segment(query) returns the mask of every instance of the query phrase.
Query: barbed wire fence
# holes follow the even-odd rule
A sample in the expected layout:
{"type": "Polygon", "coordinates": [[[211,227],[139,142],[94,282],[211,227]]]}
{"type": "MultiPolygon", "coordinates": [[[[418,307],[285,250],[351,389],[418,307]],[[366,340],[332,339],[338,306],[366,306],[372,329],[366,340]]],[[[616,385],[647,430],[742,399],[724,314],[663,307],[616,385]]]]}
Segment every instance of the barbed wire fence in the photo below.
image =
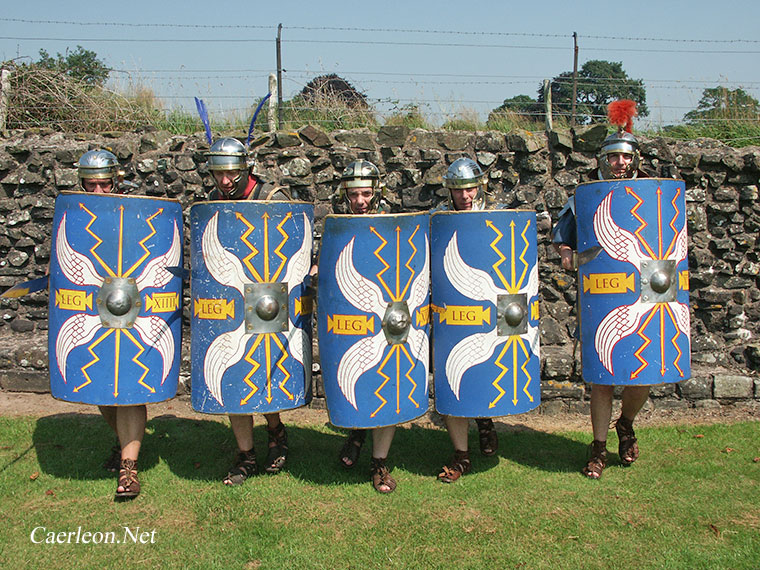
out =
{"type": "MultiPolygon", "coordinates": [[[[174,68],[140,69],[112,68],[109,95],[119,101],[114,112],[95,118],[85,125],[70,114],[84,95],[36,100],[31,92],[15,98],[7,71],[13,71],[13,66],[6,65],[0,95],[0,128],[11,125],[10,117],[38,117],[36,125],[68,130],[76,128],[97,129],[108,123],[111,115],[118,116],[119,128],[132,128],[166,121],[169,116],[194,115],[192,100],[200,84],[213,82],[234,87],[213,95],[214,102],[226,117],[244,118],[259,101],[239,85],[271,84],[270,75],[275,74],[281,79],[270,100],[274,105],[280,101],[275,114],[280,119],[268,129],[283,125],[283,111],[307,116],[310,123],[336,123],[336,116],[323,116],[325,110],[297,97],[315,76],[336,73],[363,91],[371,93],[366,99],[374,113],[376,123],[398,114],[417,112],[440,124],[452,119],[478,115],[477,109],[513,108],[525,117],[541,120],[557,118],[571,124],[576,116],[572,102],[560,101],[541,109],[519,109],[520,102],[468,96],[397,96],[411,84],[424,94],[461,87],[498,88],[508,93],[518,87],[534,95],[548,77],[558,77],[557,70],[531,75],[416,72],[411,73],[382,69],[361,69],[357,70],[290,68],[282,61],[282,52],[275,47],[301,44],[338,46],[347,50],[357,46],[373,50],[402,47],[412,50],[432,48],[465,48],[477,50],[495,50],[573,51],[566,43],[574,34],[437,30],[414,28],[358,28],[314,26],[280,26],[277,37],[246,37],[262,33],[272,34],[274,27],[265,25],[235,25],[92,22],[0,18],[0,22],[61,27],[74,26],[88,32],[67,37],[58,34],[0,36],[0,40],[17,41],[60,42],[70,45],[81,44],[154,42],[166,50],[166,44],[183,45],[194,43],[207,45],[235,43],[269,46],[278,52],[278,68],[174,68]],[[195,37],[119,37],[111,30],[120,28],[163,32],[170,31],[188,32],[195,37]],[[225,37],[201,37],[196,31],[226,31],[225,37]],[[284,31],[314,34],[308,37],[279,36],[284,31]],[[99,29],[108,31],[108,37],[92,38],[89,33],[99,29]],[[230,31],[246,32],[245,37],[231,36],[230,31]],[[286,91],[297,94],[282,102],[286,91]],[[394,34],[393,39],[385,39],[384,34],[394,34]],[[46,122],[41,118],[46,114],[51,118],[46,122]],[[350,36],[361,33],[360,40],[350,36]]],[[[665,54],[699,54],[728,57],[760,54],[760,40],[746,39],[655,38],[650,37],[587,35],[578,37],[584,54],[609,53],[608,47],[595,47],[594,42],[616,42],[614,51],[643,58],[665,54]]],[[[667,79],[644,77],[632,80],[642,82],[645,88],[685,92],[694,100],[706,89],[720,85],[730,89],[760,89],[760,81],[727,81],[723,78],[667,79]]],[[[684,115],[695,107],[661,102],[652,108],[660,114],[684,115]]],[[[618,86],[621,82],[615,79],[585,81],[576,76],[573,85],[576,89],[601,85],[618,86]]],[[[743,123],[757,122],[756,116],[704,120],[743,123]]],[[[351,109],[337,109],[338,118],[349,125],[351,109]]],[[[372,121],[373,114],[362,113],[356,121],[372,121]]],[[[107,106],[103,99],[95,98],[94,105],[107,106]]],[[[602,119],[601,115],[591,115],[591,119],[602,119]]]]}

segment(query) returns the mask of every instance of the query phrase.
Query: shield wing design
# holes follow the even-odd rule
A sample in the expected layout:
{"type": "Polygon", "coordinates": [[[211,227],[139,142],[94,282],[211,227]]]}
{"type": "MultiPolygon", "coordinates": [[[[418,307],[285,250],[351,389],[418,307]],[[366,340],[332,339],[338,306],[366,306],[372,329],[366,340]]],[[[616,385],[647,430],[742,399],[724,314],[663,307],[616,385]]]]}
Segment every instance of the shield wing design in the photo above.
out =
{"type": "Polygon", "coordinates": [[[431,220],[432,300],[436,409],[443,414],[465,417],[492,417],[525,412],[538,406],[540,401],[538,331],[538,277],[536,243],[536,217],[534,212],[506,210],[459,212],[435,212],[431,220]]]}
{"type": "Polygon", "coordinates": [[[65,192],[57,197],[53,225],[53,254],[50,267],[49,352],[56,357],[56,366],[51,368],[51,391],[54,397],[69,401],[100,405],[135,405],[161,401],[174,397],[177,388],[181,331],[182,279],[168,269],[182,266],[182,208],[176,200],[128,196],[65,192]]]}
{"type": "Polygon", "coordinates": [[[222,414],[270,413],[300,407],[311,400],[311,324],[312,302],[304,282],[311,266],[313,205],[300,202],[229,201],[197,203],[191,207],[191,290],[192,294],[191,335],[192,399],[194,409],[203,413],[222,414]]]}
{"type": "Polygon", "coordinates": [[[428,214],[345,216],[331,215],[326,218],[321,248],[319,266],[318,336],[325,393],[331,422],[341,427],[368,428],[399,424],[421,416],[428,408],[427,375],[429,352],[429,267],[428,214]]]}
{"type": "Polygon", "coordinates": [[[581,184],[576,191],[576,217],[579,251],[598,249],[599,254],[582,263],[579,269],[579,306],[581,329],[583,376],[587,382],[611,385],[641,385],[680,381],[690,376],[690,328],[689,324],[687,243],[684,181],[669,179],[632,179],[581,184]]]}

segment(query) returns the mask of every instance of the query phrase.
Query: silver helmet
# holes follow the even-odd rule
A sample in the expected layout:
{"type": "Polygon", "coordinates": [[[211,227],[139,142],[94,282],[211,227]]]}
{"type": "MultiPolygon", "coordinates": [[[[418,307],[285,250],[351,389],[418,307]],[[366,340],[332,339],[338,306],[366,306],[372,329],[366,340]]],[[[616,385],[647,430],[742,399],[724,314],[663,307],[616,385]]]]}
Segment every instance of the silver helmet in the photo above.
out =
{"type": "Polygon", "coordinates": [[[638,170],[641,161],[638,141],[634,135],[622,130],[620,130],[608,136],[603,142],[597,158],[599,170],[604,179],[627,178],[632,178],[638,170]],[[608,159],[608,155],[618,153],[629,155],[632,159],[624,174],[620,176],[616,176],[613,172],[608,159]]]}
{"type": "Polygon", "coordinates": [[[344,170],[340,179],[338,195],[339,200],[344,200],[350,209],[350,204],[348,198],[348,190],[352,188],[370,188],[374,191],[370,204],[370,210],[375,211],[382,195],[383,186],[380,180],[380,173],[378,167],[372,163],[366,160],[357,160],[350,163],[344,170]]]}
{"type": "Polygon", "coordinates": [[[472,202],[472,210],[482,210],[485,206],[485,197],[487,185],[487,177],[479,165],[474,160],[464,157],[456,160],[451,164],[443,177],[443,186],[449,190],[449,204],[453,209],[453,202],[451,196],[451,190],[456,189],[465,189],[477,187],[478,190],[472,202]]]}
{"type": "Polygon", "coordinates": [[[85,191],[84,179],[111,180],[115,191],[118,180],[123,174],[120,170],[117,158],[114,154],[106,150],[100,150],[91,150],[84,153],[75,165],[78,170],[78,175],[80,187],[85,191]]]}
{"type": "MultiPolygon", "coordinates": [[[[254,161],[250,158],[245,146],[238,139],[227,137],[218,140],[211,145],[210,149],[206,153],[208,170],[213,171],[239,171],[239,175],[233,180],[235,186],[230,195],[235,196],[242,195],[248,183],[248,176],[254,161]]],[[[220,188],[215,177],[214,182],[218,190],[223,193],[228,194],[220,188]]]]}

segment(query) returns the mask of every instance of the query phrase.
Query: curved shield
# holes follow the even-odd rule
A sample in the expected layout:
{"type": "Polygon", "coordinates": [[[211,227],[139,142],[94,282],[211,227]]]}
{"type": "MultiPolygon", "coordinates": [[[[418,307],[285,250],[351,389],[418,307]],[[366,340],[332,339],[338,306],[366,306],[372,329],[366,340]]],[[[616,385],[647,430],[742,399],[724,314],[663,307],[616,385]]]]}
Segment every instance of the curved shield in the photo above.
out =
{"type": "Polygon", "coordinates": [[[683,181],[668,179],[632,179],[581,184],[575,192],[579,261],[579,317],[581,329],[583,377],[587,382],[610,385],[645,385],[680,381],[690,376],[690,336],[685,185],[683,181]]]}
{"type": "Polygon", "coordinates": [[[222,414],[271,413],[303,406],[311,400],[311,325],[312,299],[307,293],[304,281],[311,267],[313,206],[307,203],[263,201],[224,201],[198,203],[191,207],[191,284],[192,302],[191,327],[192,406],[202,413],[222,414]]]}
{"type": "Polygon", "coordinates": [[[488,211],[438,212],[431,216],[432,302],[434,337],[434,369],[436,408],[442,414],[463,417],[492,417],[522,413],[537,407],[540,402],[537,243],[535,211],[492,210],[488,211]]]}
{"type": "Polygon", "coordinates": [[[330,421],[338,427],[369,428],[400,424],[420,416],[428,410],[429,316],[429,276],[428,213],[415,214],[339,216],[331,215],[326,218],[319,263],[318,332],[322,372],[330,421]]]}
{"type": "Polygon", "coordinates": [[[136,405],[166,400],[175,396],[179,371],[181,335],[182,267],[182,207],[176,200],[120,195],[65,192],[56,198],[50,270],[49,333],[49,355],[56,357],[50,367],[52,396],[62,400],[100,405],[136,405]]]}

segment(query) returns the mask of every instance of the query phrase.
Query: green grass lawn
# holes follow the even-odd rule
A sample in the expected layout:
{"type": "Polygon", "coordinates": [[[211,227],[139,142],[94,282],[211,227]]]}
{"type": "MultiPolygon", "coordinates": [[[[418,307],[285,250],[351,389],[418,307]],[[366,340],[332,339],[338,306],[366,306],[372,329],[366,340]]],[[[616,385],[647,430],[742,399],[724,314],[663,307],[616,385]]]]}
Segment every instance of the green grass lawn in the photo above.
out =
{"type": "MultiPolygon", "coordinates": [[[[326,427],[289,427],[291,454],[286,471],[276,476],[257,476],[238,488],[225,488],[220,482],[235,454],[230,428],[216,420],[151,419],[140,459],[142,495],[132,502],[114,503],[115,477],[100,468],[114,440],[100,417],[68,414],[41,418],[0,418],[0,559],[4,568],[129,568],[133,567],[260,568],[759,568],[760,557],[760,422],[727,425],[645,428],[638,430],[642,456],[632,468],[621,468],[615,452],[601,481],[586,480],[578,471],[585,462],[589,434],[527,431],[500,434],[501,446],[497,458],[473,457],[474,472],[449,486],[434,479],[451,450],[444,430],[414,428],[398,430],[391,454],[392,471],[400,486],[388,497],[374,492],[368,481],[369,450],[365,450],[355,470],[345,472],[336,464],[343,433],[326,427]],[[35,538],[44,541],[50,532],[111,532],[121,544],[34,544],[30,536],[37,527],[35,538]],[[125,537],[125,525],[135,535],[144,532],[145,545],[125,537]]],[[[265,434],[261,425],[256,428],[257,447],[264,449],[265,434]]],[[[611,452],[617,444],[613,431],[610,438],[611,452]]],[[[478,447],[474,430],[470,446],[478,447]]]]}

